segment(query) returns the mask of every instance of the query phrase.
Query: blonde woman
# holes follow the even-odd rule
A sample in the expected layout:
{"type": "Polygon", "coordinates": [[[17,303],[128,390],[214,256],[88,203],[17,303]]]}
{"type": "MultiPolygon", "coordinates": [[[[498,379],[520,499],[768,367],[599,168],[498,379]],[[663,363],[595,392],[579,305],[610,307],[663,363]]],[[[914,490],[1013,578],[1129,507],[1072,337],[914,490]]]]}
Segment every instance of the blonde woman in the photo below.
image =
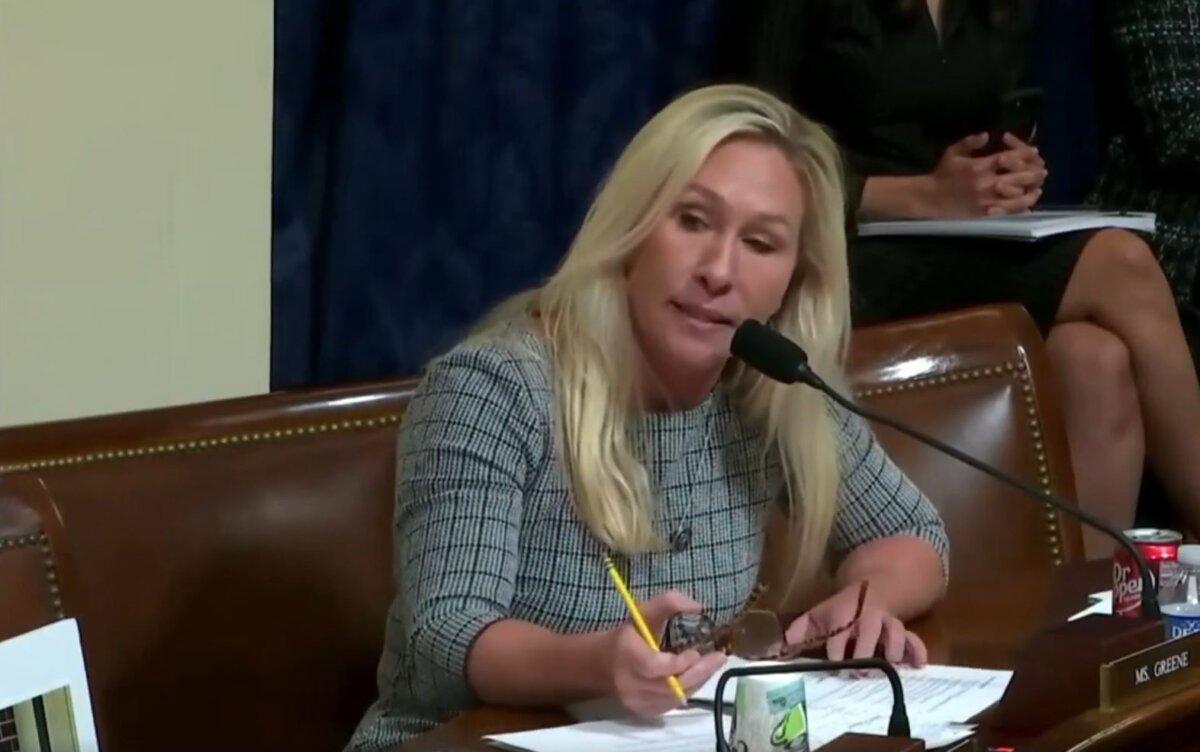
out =
{"type": "MultiPolygon", "coordinates": [[[[831,547],[838,558],[835,577],[842,589],[788,627],[792,642],[852,619],[861,581],[870,581],[869,596],[856,629],[854,656],[880,653],[893,661],[925,662],[925,647],[901,623],[928,608],[944,590],[947,541],[936,511],[885,455],[867,428],[813,391],[776,385],[730,361],[729,346],[735,325],[747,318],[766,320],[804,345],[819,372],[836,380],[848,334],[848,292],[840,171],[833,143],[821,129],[769,94],[748,87],[719,86],[697,90],[672,102],[635,136],[606,180],[559,270],[545,284],[502,305],[471,338],[430,364],[401,429],[395,526],[397,594],[390,612],[378,678],[381,698],[368,710],[349,748],[382,750],[475,704],[551,705],[608,696],[635,714],[657,715],[679,704],[664,678],[673,674],[691,692],[722,667],[722,653],[657,653],[641,641],[602,566],[605,553],[617,556],[651,626],[660,630],[673,613],[706,611],[719,625],[742,607],[755,584],[769,507],[787,498],[797,582],[809,579],[831,547]]],[[[827,644],[832,658],[846,653],[845,633],[827,644]]]]}

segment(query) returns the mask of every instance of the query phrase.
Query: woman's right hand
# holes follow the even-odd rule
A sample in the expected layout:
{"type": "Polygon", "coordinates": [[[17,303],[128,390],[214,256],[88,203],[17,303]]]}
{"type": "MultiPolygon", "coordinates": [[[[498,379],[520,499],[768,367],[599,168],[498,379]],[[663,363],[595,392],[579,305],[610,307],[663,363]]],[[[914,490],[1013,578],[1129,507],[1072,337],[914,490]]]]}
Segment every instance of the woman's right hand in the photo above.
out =
{"type": "MultiPolygon", "coordinates": [[[[607,632],[603,646],[604,654],[599,656],[600,665],[605,667],[610,694],[627,710],[638,716],[657,716],[682,704],[667,682],[667,677],[676,676],[688,694],[696,690],[725,664],[725,653],[714,651],[702,656],[694,649],[677,654],[657,651],[650,647],[631,620],[607,632]]],[[[661,637],[667,621],[676,613],[700,613],[703,609],[702,605],[677,591],[670,590],[638,605],[652,633],[661,637]]]]}
{"type": "Polygon", "coordinates": [[[1041,195],[1040,186],[1045,177],[1044,163],[1025,164],[1024,154],[1010,144],[1008,150],[988,156],[977,157],[972,155],[988,142],[987,132],[968,136],[947,147],[931,175],[933,186],[931,201],[931,215],[943,218],[952,218],[1015,213],[1026,211],[1034,205],[1041,195]],[[1010,162],[1020,158],[1022,169],[1016,171],[1010,162]]]}
{"type": "Polygon", "coordinates": [[[932,206],[934,215],[941,218],[953,218],[985,215],[997,198],[995,191],[998,178],[995,156],[976,157],[972,155],[987,143],[988,136],[986,132],[968,136],[948,146],[943,153],[932,174],[933,187],[932,206]]]}

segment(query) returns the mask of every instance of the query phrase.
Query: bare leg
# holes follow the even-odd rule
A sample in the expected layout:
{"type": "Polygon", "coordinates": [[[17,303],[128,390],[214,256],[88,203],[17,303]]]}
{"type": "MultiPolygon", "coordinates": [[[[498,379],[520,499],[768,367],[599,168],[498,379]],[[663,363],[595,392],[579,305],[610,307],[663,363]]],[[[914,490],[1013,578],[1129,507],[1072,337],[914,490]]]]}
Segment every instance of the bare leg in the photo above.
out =
{"type": "Polygon", "coordinates": [[[1181,515],[1193,531],[1200,531],[1200,390],[1169,286],[1150,248],[1134,234],[1119,230],[1105,230],[1094,236],[1085,246],[1062,299],[1057,318],[1059,322],[1089,321],[1119,337],[1129,351],[1144,425],[1147,457],[1158,472],[1181,515]]]}
{"type": "MultiPolygon", "coordinates": [[[[1059,390],[1080,506],[1096,514],[1120,531],[1132,526],[1145,456],[1144,434],[1140,407],[1128,350],[1120,338],[1104,329],[1088,322],[1070,322],[1056,325],[1047,338],[1047,350],[1058,378],[1059,390]]],[[[1113,543],[1106,535],[1085,526],[1083,532],[1085,554],[1088,559],[1105,558],[1112,555],[1113,543]]]]}

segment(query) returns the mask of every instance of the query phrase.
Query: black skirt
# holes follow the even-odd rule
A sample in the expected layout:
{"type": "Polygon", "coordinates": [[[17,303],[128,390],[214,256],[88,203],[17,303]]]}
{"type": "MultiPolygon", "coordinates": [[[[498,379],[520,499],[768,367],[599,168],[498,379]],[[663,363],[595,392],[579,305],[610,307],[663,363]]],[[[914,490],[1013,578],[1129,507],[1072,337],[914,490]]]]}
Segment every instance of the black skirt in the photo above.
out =
{"type": "Polygon", "coordinates": [[[862,326],[990,303],[1018,302],[1025,306],[1045,336],[1055,321],[1059,305],[1082,248],[1095,232],[1087,231],[1053,236],[1036,242],[967,238],[874,237],[852,239],[849,244],[849,261],[853,326],[862,326]]]}

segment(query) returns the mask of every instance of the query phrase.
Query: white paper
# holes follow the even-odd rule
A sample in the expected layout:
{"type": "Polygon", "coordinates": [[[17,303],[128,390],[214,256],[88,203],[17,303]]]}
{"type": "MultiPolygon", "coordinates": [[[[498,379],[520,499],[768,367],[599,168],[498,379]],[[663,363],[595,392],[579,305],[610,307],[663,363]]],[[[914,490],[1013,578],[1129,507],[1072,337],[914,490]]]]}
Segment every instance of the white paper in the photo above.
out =
{"type": "MultiPolygon", "coordinates": [[[[487,736],[483,737],[490,744],[501,749],[531,752],[689,752],[715,749],[715,730],[711,710],[686,710],[673,712],[653,721],[628,719],[585,722],[567,726],[487,736]]],[[[823,720],[820,727],[816,726],[810,709],[810,748],[818,749],[848,731],[879,734],[886,734],[886,719],[873,712],[854,710],[837,715],[835,721],[823,720]]],[[[914,722],[911,729],[914,738],[923,739],[930,750],[964,739],[974,732],[974,725],[914,722]]],[[[728,715],[724,725],[727,739],[730,730],[728,715]]]]}
{"type": "MultiPolygon", "coordinates": [[[[530,752],[623,752],[627,751],[666,752],[692,752],[715,749],[715,728],[712,712],[690,709],[673,712],[655,719],[630,719],[594,721],[559,727],[482,737],[492,745],[508,750],[526,750],[530,752]]],[[[730,731],[726,720],[726,734],[730,731]]]]}
{"type": "Polygon", "coordinates": [[[10,707],[66,687],[69,693],[76,748],[81,752],[99,752],[77,624],[74,619],[65,619],[16,637],[0,642],[0,708],[10,707]]]}
{"type": "MultiPolygon", "coordinates": [[[[715,732],[711,711],[687,709],[650,720],[631,719],[594,721],[555,728],[483,737],[492,744],[506,749],[536,752],[632,752],[645,749],[654,752],[677,752],[715,748],[715,732]]],[[[998,700],[1008,685],[1012,672],[944,666],[929,666],[923,669],[899,668],[913,736],[924,740],[930,750],[968,737],[975,727],[965,721],[998,700]]],[[[892,705],[891,690],[886,678],[853,678],[826,673],[804,673],[811,748],[816,749],[849,731],[885,734],[892,705]]],[[[695,693],[695,699],[714,701],[717,676],[695,693]]],[[[731,707],[736,694],[736,680],[729,681],[724,695],[731,707]]],[[[754,663],[731,657],[725,668],[767,663],[754,663]]]]}
{"type": "Polygon", "coordinates": [[[1090,594],[1088,597],[1091,605],[1075,614],[1068,617],[1068,621],[1073,621],[1091,614],[1100,614],[1111,615],[1113,611],[1112,590],[1090,594]]]}
{"type": "MultiPolygon", "coordinates": [[[[1000,699],[1012,675],[1012,671],[934,665],[920,669],[897,667],[903,688],[908,713],[913,722],[963,723],[1000,699]]],[[[816,724],[814,709],[828,708],[832,712],[843,713],[852,707],[864,706],[874,709],[886,719],[890,711],[892,701],[890,685],[884,676],[877,674],[856,678],[826,672],[804,673],[811,726],[816,724]]],[[[714,677],[694,694],[697,699],[713,701],[718,677],[714,677]]],[[[736,679],[726,684],[725,701],[732,704],[736,695],[736,679]]],[[[731,657],[725,667],[764,665],[731,657]]]]}
{"type": "Polygon", "coordinates": [[[859,237],[880,236],[975,237],[989,237],[1031,241],[1057,234],[1101,227],[1114,227],[1146,232],[1154,232],[1156,215],[1147,212],[1061,211],[1035,211],[1020,214],[948,220],[908,220],[865,222],[858,224],[859,237]]]}
{"type": "MultiPolygon", "coordinates": [[[[693,752],[715,749],[715,730],[712,713],[706,710],[686,710],[670,713],[655,721],[621,720],[595,721],[560,727],[486,736],[482,738],[499,749],[529,752],[693,752]]],[[[914,736],[925,740],[927,748],[934,749],[967,738],[973,731],[975,726],[963,724],[917,724],[911,726],[914,736]]],[[[820,730],[810,725],[809,748],[818,749],[849,730],[865,733],[885,734],[886,722],[881,726],[862,714],[848,716],[841,731],[828,726],[820,730]]],[[[723,728],[727,739],[730,731],[728,715],[723,728]]]]}

